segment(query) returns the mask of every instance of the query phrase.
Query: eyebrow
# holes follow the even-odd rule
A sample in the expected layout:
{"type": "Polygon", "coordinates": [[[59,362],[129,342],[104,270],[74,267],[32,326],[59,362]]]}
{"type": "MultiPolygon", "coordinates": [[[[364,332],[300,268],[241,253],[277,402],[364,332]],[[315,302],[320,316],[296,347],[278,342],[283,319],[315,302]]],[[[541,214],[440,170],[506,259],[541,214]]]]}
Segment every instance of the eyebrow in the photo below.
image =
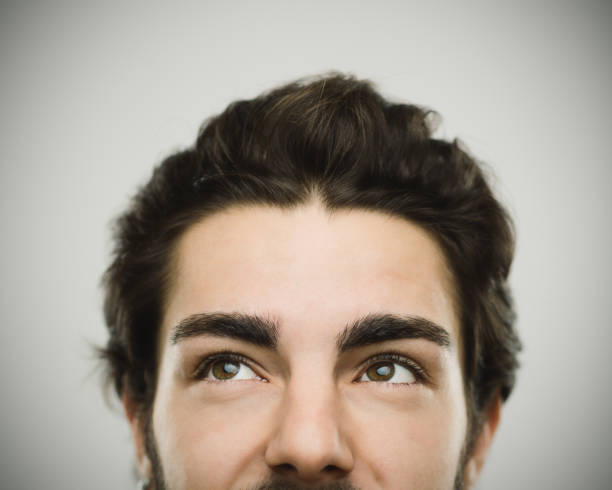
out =
{"type": "MultiPolygon", "coordinates": [[[[370,314],[349,324],[337,337],[336,342],[338,352],[343,353],[347,351],[383,342],[404,339],[424,339],[448,349],[453,348],[450,336],[447,330],[431,321],[417,316],[402,316],[391,314],[370,314]]],[[[278,334],[279,328],[276,322],[263,316],[235,313],[200,313],[186,317],[171,329],[170,343],[174,345],[185,339],[206,335],[236,339],[274,351],[278,344],[278,334]]]]}
{"type": "Polygon", "coordinates": [[[173,346],[182,340],[204,335],[229,338],[243,341],[269,349],[275,349],[278,342],[278,325],[270,319],[255,315],[249,315],[237,313],[201,313],[192,315],[180,321],[171,331],[170,342],[173,346]]]}
{"type": "Polygon", "coordinates": [[[416,316],[401,316],[390,314],[373,314],[364,317],[347,326],[337,337],[337,348],[340,353],[381,342],[405,339],[424,339],[450,350],[452,345],[449,333],[445,328],[427,319],[416,316]]]}

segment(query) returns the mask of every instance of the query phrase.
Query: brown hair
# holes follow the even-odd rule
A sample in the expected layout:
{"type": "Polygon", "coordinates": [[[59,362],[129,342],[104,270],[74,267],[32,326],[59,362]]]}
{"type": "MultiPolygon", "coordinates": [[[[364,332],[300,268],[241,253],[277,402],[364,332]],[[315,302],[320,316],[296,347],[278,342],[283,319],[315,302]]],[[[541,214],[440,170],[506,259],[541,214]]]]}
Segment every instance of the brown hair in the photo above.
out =
{"type": "Polygon", "coordinates": [[[455,280],[463,340],[465,389],[471,425],[477,428],[487,404],[497,392],[505,401],[514,387],[520,343],[514,327],[514,313],[507,282],[515,245],[511,219],[492,193],[479,166],[456,141],[449,142],[431,137],[436,114],[413,105],[391,103],[380,96],[368,82],[337,74],[291,83],[253,99],[233,103],[221,114],[204,122],[194,147],[170,156],[155,169],[150,180],[135,196],[128,210],[116,221],[114,257],[102,280],[105,290],[105,318],[110,334],[107,345],[100,351],[108,369],[107,373],[120,397],[124,392],[144,411],[150,409],[155,395],[157,362],[156,353],[163,302],[169,278],[169,261],[178,237],[191,225],[207,215],[236,204],[265,204],[282,207],[296,206],[316,195],[328,209],[363,208],[403,217],[427,229],[442,247],[455,280]]]}

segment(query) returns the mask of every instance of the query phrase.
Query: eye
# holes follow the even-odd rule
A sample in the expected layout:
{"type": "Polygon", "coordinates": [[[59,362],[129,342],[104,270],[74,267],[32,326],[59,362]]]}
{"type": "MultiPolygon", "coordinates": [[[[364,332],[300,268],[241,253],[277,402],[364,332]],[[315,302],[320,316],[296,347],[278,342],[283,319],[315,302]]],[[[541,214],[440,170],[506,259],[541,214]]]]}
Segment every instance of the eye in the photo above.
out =
{"type": "Polygon", "coordinates": [[[255,379],[264,379],[259,376],[242,360],[233,356],[215,356],[206,360],[197,374],[197,378],[215,381],[229,381],[255,379]]]}
{"type": "Polygon", "coordinates": [[[359,382],[380,382],[396,384],[415,384],[418,380],[418,370],[416,367],[412,368],[407,367],[405,361],[395,361],[388,359],[381,360],[371,363],[363,373],[357,380],[359,382]]]}

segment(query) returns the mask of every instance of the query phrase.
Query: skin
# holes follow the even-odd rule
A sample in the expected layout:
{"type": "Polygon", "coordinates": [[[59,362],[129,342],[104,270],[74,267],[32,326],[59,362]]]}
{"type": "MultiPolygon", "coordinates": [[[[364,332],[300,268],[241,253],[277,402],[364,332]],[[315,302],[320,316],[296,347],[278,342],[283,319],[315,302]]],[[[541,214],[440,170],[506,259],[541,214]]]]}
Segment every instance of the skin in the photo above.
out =
{"type": "MultiPolygon", "coordinates": [[[[480,472],[499,419],[501,403],[497,397],[464,468],[460,457],[466,439],[467,417],[461,366],[461,338],[451,279],[442,251],[425,230],[403,219],[365,210],[326,211],[317,201],[288,210],[264,206],[236,206],[210,216],[191,226],[180,239],[175,250],[172,284],[167,298],[159,345],[160,368],[152,418],[157,453],[168,489],[249,489],[277,477],[304,489],[332,483],[346,483],[362,489],[454,489],[457,473],[469,488],[480,472]],[[425,338],[387,340],[339,353],[338,338],[349,324],[371,314],[419,317],[443,327],[451,343],[446,347],[425,338]],[[265,318],[277,324],[278,345],[273,350],[238,339],[208,334],[171,339],[175,326],[191,316],[205,313],[237,313],[265,318]],[[214,377],[228,362],[218,359],[214,369],[196,371],[212,353],[229,350],[247,358],[244,363],[230,360],[230,369],[240,369],[234,378],[223,380],[214,377]],[[394,352],[409,361],[408,367],[394,360],[380,361],[371,370],[373,356],[394,352]],[[393,378],[375,375],[394,369],[393,378]],[[416,376],[415,366],[427,376],[416,376]]],[[[131,425],[141,474],[151,476],[152,466],[144,446],[143,422],[129,399],[123,399],[131,425]]]]}

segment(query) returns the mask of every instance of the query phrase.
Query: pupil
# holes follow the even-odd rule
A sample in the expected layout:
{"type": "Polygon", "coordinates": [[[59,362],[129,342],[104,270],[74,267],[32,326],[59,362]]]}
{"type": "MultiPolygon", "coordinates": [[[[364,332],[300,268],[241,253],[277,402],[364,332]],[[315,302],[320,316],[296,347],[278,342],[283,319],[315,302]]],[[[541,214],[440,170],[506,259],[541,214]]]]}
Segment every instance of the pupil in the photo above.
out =
{"type": "Polygon", "coordinates": [[[228,361],[221,361],[213,364],[212,369],[212,373],[215,378],[220,379],[229,379],[235,376],[238,372],[240,368],[239,363],[228,361]]]}
{"type": "Polygon", "coordinates": [[[395,370],[393,363],[381,363],[372,366],[368,370],[367,374],[370,380],[375,381],[386,381],[393,377],[395,370]]]}
{"type": "Polygon", "coordinates": [[[233,374],[237,373],[238,369],[238,367],[236,364],[232,363],[226,362],[223,367],[224,372],[228,374],[233,374]]]}
{"type": "Polygon", "coordinates": [[[387,365],[383,366],[381,366],[376,369],[376,372],[378,376],[384,377],[388,376],[391,372],[391,367],[387,365]]]}

